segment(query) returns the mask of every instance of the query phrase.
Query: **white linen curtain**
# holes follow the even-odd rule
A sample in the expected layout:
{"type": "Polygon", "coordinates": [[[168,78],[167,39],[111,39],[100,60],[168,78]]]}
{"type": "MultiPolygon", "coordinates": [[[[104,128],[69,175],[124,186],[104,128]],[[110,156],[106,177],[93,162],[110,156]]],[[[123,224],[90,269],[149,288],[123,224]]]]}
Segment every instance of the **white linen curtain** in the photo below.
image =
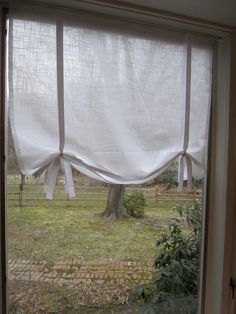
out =
{"type": "Polygon", "coordinates": [[[47,17],[12,10],[9,22],[9,57],[8,66],[9,88],[9,106],[11,125],[16,152],[21,172],[25,175],[39,176],[47,172],[48,183],[47,198],[52,199],[57,176],[60,166],[64,169],[68,194],[74,197],[74,191],[71,167],[99,180],[117,184],[133,184],[146,182],[161,174],[176,158],[180,157],[179,181],[181,190],[184,179],[188,178],[190,189],[192,175],[197,178],[203,177],[206,171],[208,129],[211,98],[212,72],[212,44],[211,40],[190,34],[164,30],[158,30],[154,27],[113,20],[108,18],[65,13],[52,15],[47,17]]]}

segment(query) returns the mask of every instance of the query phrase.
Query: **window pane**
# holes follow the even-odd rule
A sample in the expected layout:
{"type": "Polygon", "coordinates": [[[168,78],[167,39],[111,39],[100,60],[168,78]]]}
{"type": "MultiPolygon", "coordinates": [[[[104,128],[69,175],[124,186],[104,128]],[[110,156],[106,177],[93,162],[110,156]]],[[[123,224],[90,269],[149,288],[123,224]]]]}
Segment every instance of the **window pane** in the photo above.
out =
{"type": "Polygon", "coordinates": [[[203,206],[202,180],[206,174],[208,129],[211,95],[212,50],[210,41],[198,37],[164,31],[152,36],[132,30],[110,29],[106,23],[95,28],[93,24],[52,18],[50,23],[34,18],[21,18],[13,16],[10,20],[9,55],[9,107],[10,115],[8,173],[9,276],[10,312],[18,312],[93,313],[142,313],[147,310],[162,313],[197,313],[200,263],[200,252],[203,206]],[[176,188],[186,178],[183,190],[179,193],[176,188]],[[187,191],[190,185],[193,177],[193,190],[187,191]],[[70,197],[75,186],[76,197],[70,197]],[[45,200],[46,191],[52,200],[45,200]]]}

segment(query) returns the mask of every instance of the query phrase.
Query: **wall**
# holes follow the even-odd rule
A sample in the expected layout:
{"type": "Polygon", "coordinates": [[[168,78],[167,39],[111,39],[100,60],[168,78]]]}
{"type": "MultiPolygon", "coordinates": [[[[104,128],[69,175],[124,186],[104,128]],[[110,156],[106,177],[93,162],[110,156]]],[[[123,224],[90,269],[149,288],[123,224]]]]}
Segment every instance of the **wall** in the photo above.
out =
{"type": "MultiPolygon", "coordinates": [[[[40,0],[43,2],[58,4],[66,6],[76,7],[82,3],[89,3],[102,2],[106,3],[110,5],[118,5],[124,3],[135,5],[139,5],[166,11],[173,13],[206,20],[227,25],[231,25],[236,27],[236,0],[96,0],[40,0]]],[[[30,0],[33,1],[40,1],[38,0],[30,0]]]]}
{"type": "Polygon", "coordinates": [[[228,25],[232,25],[236,26],[236,0],[174,0],[124,0],[124,2],[136,4],[140,4],[163,10],[169,11],[175,13],[194,17],[203,19],[228,25]]]}

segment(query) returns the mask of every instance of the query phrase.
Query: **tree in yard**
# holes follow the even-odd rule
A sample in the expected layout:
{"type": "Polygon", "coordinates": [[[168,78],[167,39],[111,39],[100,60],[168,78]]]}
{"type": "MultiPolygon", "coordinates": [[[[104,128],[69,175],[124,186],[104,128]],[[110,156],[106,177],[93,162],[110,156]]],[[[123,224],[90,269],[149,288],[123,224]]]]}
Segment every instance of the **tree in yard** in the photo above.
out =
{"type": "Polygon", "coordinates": [[[123,204],[125,190],[125,186],[124,185],[114,184],[110,184],[109,189],[107,201],[106,208],[102,215],[108,217],[130,217],[125,210],[123,204]]]}

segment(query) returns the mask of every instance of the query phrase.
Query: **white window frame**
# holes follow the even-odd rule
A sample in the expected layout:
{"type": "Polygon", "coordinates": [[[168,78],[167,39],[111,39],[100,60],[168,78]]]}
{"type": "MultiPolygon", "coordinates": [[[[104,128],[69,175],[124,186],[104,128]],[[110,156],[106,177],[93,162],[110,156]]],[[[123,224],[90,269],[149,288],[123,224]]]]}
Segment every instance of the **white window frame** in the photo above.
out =
{"type": "MultiPolygon", "coordinates": [[[[235,170],[236,170],[233,131],[236,135],[236,109],[232,106],[236,96],[233,85],[236,81],[235,56],[236,36],[232,34],[232,28],[181,16],[143,7],[121,4],[115,1],[101,1],[45,0],[56,5],[70,6],[81,10],[87,10],[95,14],[99,13],[113,15],[122,19],[128,19],[138,23],[145,23],[167,28],[199,33],[203,35],[218,37],[215,56],[212,123],[211,146],[208,181],[207,196],[208,210],[206,214],[204,257],[201,261],[205,268],[202,277],[202,287],[200,299],[201,313],[208,314],[234,313],[236,306],[230,297],[231,293],[229,283],[231,273],[236,275],[236,268],[232,262],[233,254],[233,238],[236,242],[236,233],[233,227],[236,218],[234,214],[235,198],[234,193],[236,185],[235,170]],[[230,55],[231,48],[234,53],[234,60],[230,55]],[[233,71],[229,68],[234,64],[233,71]]],[[[0,260],[0,313],[7,313],[7,303],[3,301],[6,297],[7,284],[5,276],[6,270],[6,256],[5,252],[6,242],[6,223],[5,218],[6,204],[4,195],[5,191],[5,161],[3,148],[1,144],[0,174],[1,198],[1,210],[0,241],[1,245],[0,260]]],[[[2,47],[5,41],[1,40],[1,73],[3,64],[2,47]]],[[[0,128],[1,143],[3,139],[4,134],[3,127],[0,128]]],[[[1,109],[4,105],[3,94],[1,89],[1,109]]],[[[4,31],[2,22],[0,32],[2,39],[4,31]]],[[[4,2],[0,7],[8,7],[8,3],[4,2]]],[[[0,85],[4,88],[4,83],[1,79],[0,85]]],[[[236,253],[233,260],[236,261],[236,253]]]]}

